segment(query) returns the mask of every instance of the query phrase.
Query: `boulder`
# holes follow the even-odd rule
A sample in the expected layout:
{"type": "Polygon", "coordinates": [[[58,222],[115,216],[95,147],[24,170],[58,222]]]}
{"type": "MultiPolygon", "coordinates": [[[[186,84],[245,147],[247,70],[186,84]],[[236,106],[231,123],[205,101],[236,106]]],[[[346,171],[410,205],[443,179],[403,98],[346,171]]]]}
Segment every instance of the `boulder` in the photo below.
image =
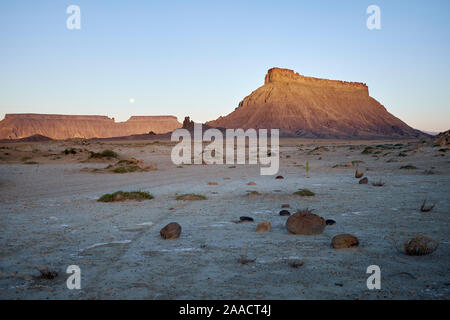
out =
{"type": "Polygon", "coordinates": [[[342,249],[356,247],[359,245],[359,241],[357,237],[353,235],[349,234],[341,234],[334,236],[332,239],[332,247],[336,249],[342,249]]]}
{"type": "Polygon", "coordinates": [[[251,217],[245,216],[241,216],[240,218],[240,222],[252,222],[255,220],[251,217]]]}
{"type": "Polygon", "coordinates": [[[366,176],[364,179],[363,177],[360,181],[359,179],[359,184],[367,184],[368,183],[368,179],[366,176]]]}
{"type": "Polygon", "coordinates": [[[288,218],[286,223],[286,227],[289,232],[294,234],[309,235],[317,235],[322,233],[324,229],[326,224],[324,219],[317,215],[313,214],[308,211],[299,211],[293,215],[288,218]]]}
{"type": "Polygon", "coordinates": [[[160,230],[160,234],[163,239],[167,240],[171,240],[178,239],[181,233],[181,227],[178,223],[174,222],[170,223],[160,230]]]}
{"type": "Polygon", "coordinates": [[[267,221],[262,221],[264,222],[259,223],[256,229],[256,232],[270,232],[271,228],[271,223],[267,221]]]}

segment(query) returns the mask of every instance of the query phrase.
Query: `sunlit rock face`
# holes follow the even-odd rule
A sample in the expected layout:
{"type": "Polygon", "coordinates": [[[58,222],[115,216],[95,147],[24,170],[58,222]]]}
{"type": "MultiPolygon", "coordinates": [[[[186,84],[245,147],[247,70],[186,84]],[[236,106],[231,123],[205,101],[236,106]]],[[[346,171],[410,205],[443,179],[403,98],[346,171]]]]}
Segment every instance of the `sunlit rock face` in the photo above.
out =
{"type": "Polygon", "coordinates": [[[242,100],[234,111],[228,115],[206,123],[208,125],[213,127],[234,128],[268,128],[279,128],[281,135],[288,136],[319,138],[352,138],[356,139],[391,138],[413,138],[423,136],[421,132],[412,128],[388,112],[385,107],[369,95],[368,87],[363,83],[323,79],[302,76],[289,69],[272,68],[267,72],[264,85],[253,92],[242,100]]]}
{"type": "Polygon", "coordinates": [[[115,122],[115,120],[106,116],[59,115],[37,114],[7,114],[4,119],[0,122],[0,139],[18,139],[39,134],[54,139],[83,138],[106,138],[148,133],[152,131],[155,133],[166,133],[174,130],[182,126],[175,116],[135,116],[124,122],[115,122]]]}

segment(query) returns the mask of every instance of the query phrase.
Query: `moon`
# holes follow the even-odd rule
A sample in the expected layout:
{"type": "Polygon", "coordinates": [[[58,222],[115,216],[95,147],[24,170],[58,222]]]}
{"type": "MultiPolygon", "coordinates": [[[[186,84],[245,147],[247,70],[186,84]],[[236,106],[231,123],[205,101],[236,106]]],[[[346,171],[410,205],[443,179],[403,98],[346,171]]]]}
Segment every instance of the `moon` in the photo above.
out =
{"type": "Polygon", "coordinates": [[[134,98],[130,98],[129,101],[132,105],[135,101],[135,99],[134,98]]]}

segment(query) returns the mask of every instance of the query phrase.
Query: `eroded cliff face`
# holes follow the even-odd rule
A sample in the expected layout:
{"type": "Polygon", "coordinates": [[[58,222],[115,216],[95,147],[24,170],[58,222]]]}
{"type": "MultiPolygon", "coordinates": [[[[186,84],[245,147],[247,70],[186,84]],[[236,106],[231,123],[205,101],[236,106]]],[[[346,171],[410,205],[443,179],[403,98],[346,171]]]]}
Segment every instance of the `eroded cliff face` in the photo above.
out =
{"type": "Polygon", "coordinates": [[[166,133],[174,130],[182,126],[175,116],[145,116],[131,117],[127,122],[115,122],[114,119],[103,116],[54,115],[40,114],[7,114],[4,119],[0,122],[0,139],[18,139],[38,134],[54,139],[83,138],[105,138],[148,133],[152,131],[155,133],[166,133]]]}
{"type": "Polygon", "coordinates": [[[302,76],[292,70],[286,69],[274,68],[269,70],[265,78],[265,84],[243,99],[235,110],[228,115],[206,123],[208,125],[213,127],[254,129],[265,128],[278,128],[283,136],[291,136],[319,138],[410,138],[419,137],[424,134],[412,128],[391,114],[377,101],[369,96],[368,87],[363,83],[323,79],[302,76]]]}

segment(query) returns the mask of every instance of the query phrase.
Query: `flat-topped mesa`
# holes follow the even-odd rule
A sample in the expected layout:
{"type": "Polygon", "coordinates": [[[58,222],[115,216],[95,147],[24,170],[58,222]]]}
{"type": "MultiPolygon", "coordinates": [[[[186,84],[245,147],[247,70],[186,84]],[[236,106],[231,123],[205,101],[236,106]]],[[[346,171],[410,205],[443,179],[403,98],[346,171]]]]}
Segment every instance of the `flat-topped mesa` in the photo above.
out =
{"type": "Polygon", "coordinates": [[[177,121],[177,117],[170,115],[159,115],[157,116],[131,116],[127,121],[140,121],[157,120],[173,120],[177,121]]]}
{"type": "Polygon", "coordinates": [[[289,69],[277,68],[270,68],[265,77],[265,84],[273,83],[278,82],[290,82],[299,83],[316,86],[327,87],[332,87],[342,89],[352,89],[363,90],[369,94],[367,85],[365,83],[357,82],[351,82],[345,81],[324,79],[320,78],[310,77],[304,76],[289,69]]]}
{"type": "Polygon", "coordinates": [[[103,121],[114,122],[114,118],[110,118],[106,116],[96,115],[72,115],[50,114],[44,114],[24,113],[19,114],[5,114],[4,119],[13,120],[13,119],[24,120],[81,120],[85,121],[88,120],[103,121]]]}
{"type": "Polygon", "coordinates": [[[416,138],[424,135],[420,132],[412,128],[388,112],[385,107],[369,95],[368,88],[364,83],[322,79],[302,76],[289,69],[273,68],[267,71],[264,85],[258,88],[240,102],[238,107],[228,115],[206,123],[209,127],[237,129],[280,129],[280,135],[284,136],[308,138],[353,138],[357,139],[392,138],[416,138]]]}
{"type": "Polygon", "coordinates": [[[116,122],[114,118],[110,118],[106,116],[92,115],[66,115],[44,114],[29,114],[7,114],[4,119],[0,121],[0,139],[19,139],[35,135],[37,134],[54,139],[83,138],[107,138],[140,134],[146,134],[150,132],[157,133],[166,133],[182,127],[175,116],[135,116],[124,122],[116,122]]]}

